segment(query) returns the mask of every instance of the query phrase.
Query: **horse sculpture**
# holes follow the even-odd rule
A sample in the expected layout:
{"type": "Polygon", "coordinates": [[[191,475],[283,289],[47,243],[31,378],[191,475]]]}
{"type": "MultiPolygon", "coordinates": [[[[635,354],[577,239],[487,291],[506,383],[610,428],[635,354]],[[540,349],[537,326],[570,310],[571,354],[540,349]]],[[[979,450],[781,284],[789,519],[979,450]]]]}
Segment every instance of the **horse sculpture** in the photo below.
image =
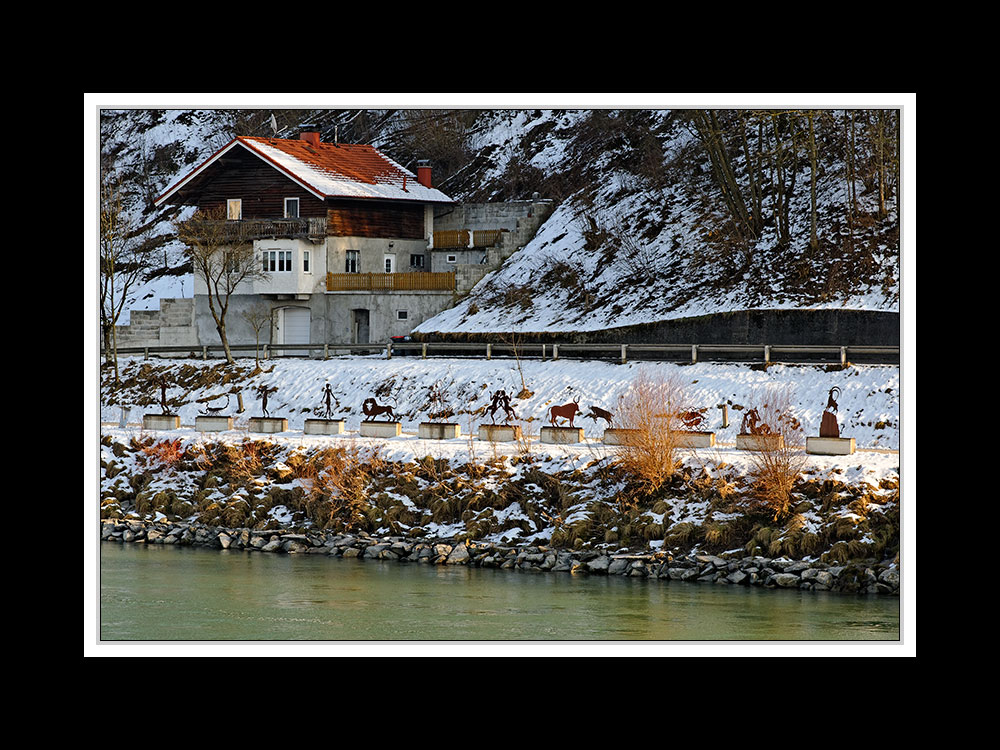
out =
{"type": "Polygon", "coordinates": [[[362,405],[362,410],[366,417],[365,421],[372,421],[381,414],[387,414],[390,418],[395,418],[392,407],[388,405],[383,406],[378,404],[374,398],[367,398],[362,405]]]}
{"type": "Polygon", "coordinates": [[[829,392],[827,405],[823,413],[820,428],[819,437],[839,438],[839,426],[836,415],[838,409],[838,405],[835,399],[835,391],[838,398],[840,394],[840,389],[835,386],[829,392]]]}
{"type": "Polygon", "coordinates": [[[573,402],[563,405],[550,407],[549,412],[550,422],[554,428],[556,425],[556,419],[561,418],[568,419],[570,427],[574,427],[574,418],[580,409],[578,401],[574,400],[573,402]]]}

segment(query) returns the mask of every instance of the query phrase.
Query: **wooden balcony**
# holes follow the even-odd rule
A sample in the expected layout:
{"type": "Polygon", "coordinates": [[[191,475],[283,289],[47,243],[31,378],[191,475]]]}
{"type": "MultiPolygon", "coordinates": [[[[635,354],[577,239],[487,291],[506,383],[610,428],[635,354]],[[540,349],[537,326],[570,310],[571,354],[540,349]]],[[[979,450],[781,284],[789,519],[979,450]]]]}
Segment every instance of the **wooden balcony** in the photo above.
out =
{"type": "Polygon", "coordinates": [[[327,222],[326,217],[309,217],[311,218],[249,219],[234,221],[221,221],[193,219],[184,223],[193,236],[210,237],[218,237],[222,241],[237,241],[241,242],[272,238],[308,239],[315,242],[323,240],[326,236],[327,222]]]}
{"type": "Polygon", "coordinates": [[[451,230],[437,231],[433,233],[433,248],[438,249],[455,249],[493,247],[499,243],[504,230],[498,229],[494,230],[451,230]]]}
{"type": "Polygon", "coordinates": [[[455,272],[415,272],[396,273],[327,273],[327,291],[392,292],[421,291],[454,291],[456,287],[455,272]]]}

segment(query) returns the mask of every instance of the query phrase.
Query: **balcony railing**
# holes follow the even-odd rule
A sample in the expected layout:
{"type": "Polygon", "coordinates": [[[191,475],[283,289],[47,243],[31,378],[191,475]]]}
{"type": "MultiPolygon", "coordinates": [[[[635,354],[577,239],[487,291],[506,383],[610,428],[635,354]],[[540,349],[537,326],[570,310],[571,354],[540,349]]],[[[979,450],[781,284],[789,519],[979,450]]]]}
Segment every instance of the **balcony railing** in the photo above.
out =
{"type": "Polygon", "coordinates": [[[455,272],[405,272],[401,273],[327,273],[327,291],[397,292],[402,291],[453,291],[455,287],[455,272]]]}
{"type": "Polygon", "coordinates": [[[327,222],[326,217],[308,217],[306,218],[250,219],[235,221],[219,221],[199,219],[192,219],[185,223],[189,232],[194,236],[206,237],[211,236],[218,237],[222,241],[230,240],[243,241],[271,238],[284,238],[321,240],[326,236],[327,222]]]}
{"type": "Polygon", "coordinates": [[[449,230],[437,231],[433,233],[433,247],[437,249],[453,249],[472,248],[493,247],[499,243],[502,235],[507,230],[496,229],[492,230],[449,230]]]}

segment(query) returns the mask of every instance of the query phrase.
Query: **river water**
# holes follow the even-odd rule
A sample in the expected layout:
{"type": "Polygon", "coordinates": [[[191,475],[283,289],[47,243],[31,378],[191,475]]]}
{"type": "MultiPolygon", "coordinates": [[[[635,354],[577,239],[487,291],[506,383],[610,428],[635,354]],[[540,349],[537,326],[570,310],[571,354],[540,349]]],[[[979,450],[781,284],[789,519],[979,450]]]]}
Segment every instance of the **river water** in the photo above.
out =
{"type": "Polygon", "coordinates": [[[610,577],[445,566],[169,546],[100,542],[100,593],[99,636],[101,643],[119,642],[292,641],[480,641],[815,642],[900,641],[900,598],[856,595],[610,577]]]}

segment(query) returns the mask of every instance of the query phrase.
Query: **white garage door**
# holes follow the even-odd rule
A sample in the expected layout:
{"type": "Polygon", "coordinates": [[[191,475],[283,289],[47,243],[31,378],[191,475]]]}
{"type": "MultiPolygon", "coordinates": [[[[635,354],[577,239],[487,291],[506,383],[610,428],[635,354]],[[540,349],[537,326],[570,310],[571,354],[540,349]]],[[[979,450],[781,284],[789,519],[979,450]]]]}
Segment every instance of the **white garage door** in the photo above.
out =
{"type": "MultiPolygon", "coordinates": [[[[310,323],[311,317],[309,308],[283,308],[282,312],[278,339],[281,344],[310,344],[310,323]]],[[[278,356],[308,356],[308,350],[287,350],[281,352],[278,356]]]]}

